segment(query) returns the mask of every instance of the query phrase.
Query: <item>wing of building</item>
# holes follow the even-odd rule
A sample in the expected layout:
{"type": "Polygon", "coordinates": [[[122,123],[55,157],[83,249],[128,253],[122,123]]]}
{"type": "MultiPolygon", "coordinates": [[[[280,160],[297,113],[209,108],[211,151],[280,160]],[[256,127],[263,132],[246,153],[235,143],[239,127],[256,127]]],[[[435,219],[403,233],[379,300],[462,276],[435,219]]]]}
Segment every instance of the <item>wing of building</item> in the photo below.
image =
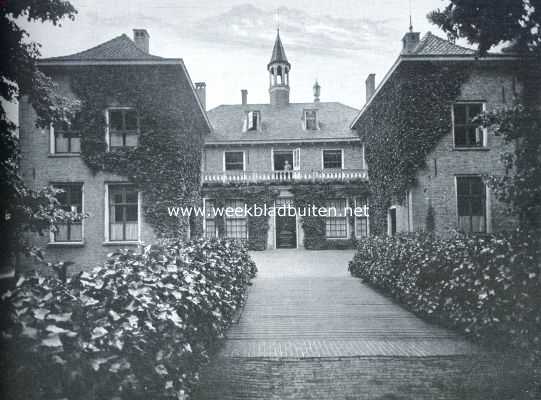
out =
{"type": "Polygon", "coordinates": [[[206,138],[203,165],[203,190],[207,204],[216,205],[217,199],[224,205],[244,204],[249,196],[242,193],[271,188],[274,195],[268,206],[300,203],[300,187],[307,187],[315,193],[326,189],[325,195],[318,199],[318,207],[337,208],[339,215],[324,219],[321,235],[316,238],[307,238],[300,216],[270,216],[264,221],[266,228],[261,232],[250,228],[249,218],[227,218],[219,224],[212,218],[206,218],[204,229],[206,235],[240,238],[248,240],[253,248],[271,248],[300,247],[321,248],[337,246],[350,246],[356,237],[367,235],[369,227],[366,218],[345,215],[345,208],[364,204],[367,174],[361,141],[350,125],[358,110],[337,102],[326,102],[321,100],[321,87],[317,81],[313,88],[313,102],[291,103],[289,99],[293,81],[292,66],[288,59],[278,31],[270,60],[266,65],[262,63],[262,73],[268,74],[269,84],[269,102],[265,104],[253,104],[248,101],[248,90],[241,90],[240,104],[219,106],[207,112],[214,131],[206,138]]]}
{"type": "MultiPolygon", "coordinates": [[[[62,206],[67,210],[82,212],[89,216],[80,223],[59,224],[57,231],[46,237],[35,238],[36,244],[45,248],[50,261],[71,260],[78,268],[91,267],[104,260],[106,254],[115,248],[136,248],[143,242],[151,242],[156,236],[156,232],[143,213],[144,190],[133,185],[126,176],[110,172],[115,167],[96,160],[105,154],[128,153],[135,148],[148,145],[154,133],[150,127],[165,126],[171,145],[181,148],[189,143],[200,145],[197,151],[201,151],[203,137],[210,133],[211,127],[202,102],[197,94],[205,89],[203,84],[193,85],[182,59],[163,58],[149,53],[149,33],[143,29],[135,29],[133,40],[124,34],[88,50],[65,56],[43,59],[38,62],[39,69],[52,78],[60,94],[75,99],[84,94],[82,110],[95,112],[92,118],[87,118],[86,124],[95,124],[96,129],[91,132],[93,138],[83,138],[76,124],[56,124],[48,129],[39,129],[35,127],[36,113],[26,97],[19,103],[21,160],[21,172],[28,186],[37,190],[50,184],[65,191],[60,196],[62,206]],[[189,139],[183,136],[189,131],[188,125],[194,129],[189,139]]],[[[140,160],[130,156],[135,171],[140,160]]],[[[129,170],[131,165],[125,165],[123,170],[129,170]]]]}
{"type": "Polygon", "coordinates": [[[481,57],[473,50],[462,47],[429,33],[421,38],[419,33],[410,31],[403,37],[403,50],[392,67],[376,88],[373,73],[367,80],[367,102],[351,124],[365,143],[373,190],[371,194],[379,212],[371,219],[374,231],[389,234],[435,229],[437,233],[446,235],[455,232],[488,232],[511,228],[515,221],[505,213],[505,207],[497,201],[484,181],[487,176],[503,174],[505,169],[500,156],[511,148],[500,138],[491,134],[474,119],[482,112],[496,110],[511,106],[521,98],[525,83],[520,78],[520,59],[512,53],[488,54],[481,57]]]}

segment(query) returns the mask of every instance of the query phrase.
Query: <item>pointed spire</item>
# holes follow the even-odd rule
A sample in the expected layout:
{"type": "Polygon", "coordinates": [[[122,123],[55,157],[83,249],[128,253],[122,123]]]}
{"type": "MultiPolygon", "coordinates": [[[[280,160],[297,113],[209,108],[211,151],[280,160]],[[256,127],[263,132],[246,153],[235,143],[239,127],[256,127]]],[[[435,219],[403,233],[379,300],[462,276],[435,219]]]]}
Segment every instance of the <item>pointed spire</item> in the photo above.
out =
{"type": "Polygon", "coordinates": [[[314,100],[314,102],[319,102],[320,100],[321,87],[317,79],[316,80],[313,86],[314,100]]]}
{"type": "Polygon", "coordinates": [[[278,28],[271,59],[268,65],[269,66],[274,63],[286,63],[289,67],[290,65],[287,59],[284,48],[281,41],[280,36],[279,28],[278,28]]]}

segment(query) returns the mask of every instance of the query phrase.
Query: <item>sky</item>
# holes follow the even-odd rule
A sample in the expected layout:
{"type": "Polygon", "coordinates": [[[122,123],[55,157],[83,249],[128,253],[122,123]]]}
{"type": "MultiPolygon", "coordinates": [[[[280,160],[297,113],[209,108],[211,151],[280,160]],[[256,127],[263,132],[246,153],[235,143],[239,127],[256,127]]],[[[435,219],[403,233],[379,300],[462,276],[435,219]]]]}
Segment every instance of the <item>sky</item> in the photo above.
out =
{"type": "Polygon", "coordinates": [[[183,59],[194,82],[204,81],[207,85],[207,110],[222,104],[235,104],[241,101],[240,89],[248,89],[248,103],[265,103],[269,102],[267,64],[270,58],[278,24],[285,51],[292,66],[290,76],[291,102],[313,101],[312,86],[317,78],[321,86],[321,101],[337,101],[359,109],[364,103],[365,92],[364,83],[368,73],[375,73],[378,84],[397,57],[401,48],[401,39],[409,25],[410,6],[414,30],[424,34],[428,30],[442,37],[446,37],[437,27],[429,23],[426,16],[432,10],[445,7],[447,1],[437,0],[267,0],[70,0],[78,11],[75,21],[65,20],[60,28],[47,24],[22,22],[33,40],[40,42],[43,57],[65,55],[87,49],[124,33],[132,37],[132,28],[146,28],[150,35],[150,53],[160,56],[183,59]]]}

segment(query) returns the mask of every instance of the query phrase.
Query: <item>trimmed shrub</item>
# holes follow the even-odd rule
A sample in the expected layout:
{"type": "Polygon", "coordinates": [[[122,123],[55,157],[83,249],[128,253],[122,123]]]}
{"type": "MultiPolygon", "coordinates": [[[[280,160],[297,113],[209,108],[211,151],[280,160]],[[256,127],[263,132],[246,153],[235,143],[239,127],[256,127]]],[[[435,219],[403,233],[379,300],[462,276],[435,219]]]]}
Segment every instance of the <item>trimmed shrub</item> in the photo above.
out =
{"type": "Polygon", "coordinates": [[[139,254],[126,250],[110,254],[106,263],[90,272],[83,272],[64,281],[35,272],[20,277],[14,290],[5,293],[2,299],[3,333],[3,371],[8,393],[7,398],[18,399],[36,398],[119,399],[187,399],[198,380],[198,371],[244,301],[248,284],[257,271],[255,265],[242,245],[232,241],[203,239],[187,243],[171,240],[147,247],[139,254]]]}
{"type": "Polygon", "coordinates": [[[526,350],[537,360],[541,359],[541,252],[538,236],[521,232],[504,234],[438,239],[428,235],[388,237],[373,237],[359,242],[357,252],[349,267],[350,272],[375,287],[389,294],[417,314],[464,333],[483,342],[526,350]]]}

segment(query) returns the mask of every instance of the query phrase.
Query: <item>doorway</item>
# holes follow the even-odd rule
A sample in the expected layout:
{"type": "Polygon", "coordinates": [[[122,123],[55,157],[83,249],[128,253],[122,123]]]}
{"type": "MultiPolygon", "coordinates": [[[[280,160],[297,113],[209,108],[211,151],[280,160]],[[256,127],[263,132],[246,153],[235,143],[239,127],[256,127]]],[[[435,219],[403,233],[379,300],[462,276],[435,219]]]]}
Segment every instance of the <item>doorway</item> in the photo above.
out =
{"type": "Polygon", "coordinates": [[[296,215],[290,216],[279,209],[282,207],[287,207],[287,205],[293,206],[291,199],[278,199],[276,202],[275,226],[276,248],[297,248],[297,230],[296,215]]]}

